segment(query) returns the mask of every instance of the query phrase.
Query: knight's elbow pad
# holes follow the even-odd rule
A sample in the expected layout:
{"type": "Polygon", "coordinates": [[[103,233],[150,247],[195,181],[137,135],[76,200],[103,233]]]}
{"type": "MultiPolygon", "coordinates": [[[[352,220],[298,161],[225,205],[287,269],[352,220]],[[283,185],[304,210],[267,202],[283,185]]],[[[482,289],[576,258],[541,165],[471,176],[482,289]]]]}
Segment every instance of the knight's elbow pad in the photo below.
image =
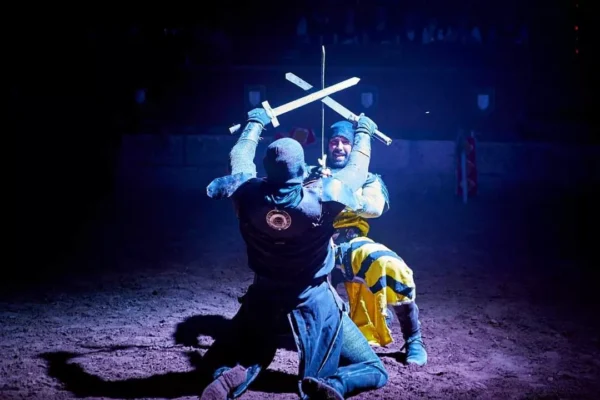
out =
{"type": "Polygon", "coordinates": [[[238,173],[240,174],[228,175],[214,179],[207,187],[207,196],[213,199],[218,199],[229,198],[237,191],[239,187],[247,181],[255,177],[255,174],[247,173],[238,173]]]}
{"type": "Polygon", "coordinates": [[[222,199],[227,197],[227,189],[224,184],[223,177],[219,177],[212,181],[207,187],[207,194],[209,198],[214,199],[222,199]]]}

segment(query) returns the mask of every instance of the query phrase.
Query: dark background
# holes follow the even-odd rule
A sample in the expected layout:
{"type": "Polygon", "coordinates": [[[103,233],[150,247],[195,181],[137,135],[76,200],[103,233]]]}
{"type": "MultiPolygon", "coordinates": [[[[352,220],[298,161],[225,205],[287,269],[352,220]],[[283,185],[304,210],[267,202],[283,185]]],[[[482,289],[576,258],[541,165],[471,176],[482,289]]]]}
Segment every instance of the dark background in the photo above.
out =
{"type": "MultiPolygon", "coordinates": [[[[502,98],[514,98],[517,110],[497,105],[497,113],[487,122],[465,106],[450,108],[451,101],[439,102],[439,116],[434,122],[407,112],[396,128],[409,139],[454,139],[457,127],[476,128],[482,132],[482,140],[540,140],[595,143],[592,78],[594,52],[590,37],[588,2],[562,1],[536,2],[525,6],[523,2],[446,1],[383,2],[301,2],[284,10],[258,4],[221,1],[212,8],[206,3],[193,9],[161,12],[162,19],[115,13],[69,15],[58,11],[44,20],[32,20],[13,31],[10,63],[16,67],[8,80],[10,91],[10,117],[16,117],[13,137],[18,138],[9,157],[16,203],[14,215],[17,256],[25,253],[31,269],[39,257],[47,270],[73,249],[78,233],[96,205],[112,193],[115,157],[123,133],[147,133],[162,135],[186,130],[198,134],[208,133],[211,127],[239,121],[247,110],[240,93],[223,90],[223,82],[233,80],[264,83],[281,73],[267,70],[284,65],[317,67],[320,61],[319,40],[328,47],[328,68],[342,76],[352,72],[381,77],[383,84],[411,87],[411,91],[396,100],[405,107],[417,106],[416,94],[425,93],[421,112],[432,100],[441,98],[437,88],[444,86],[443,98],[461,99],[463,92],[475,90],[462,85],[480,76],[482,83],[507,91],[502,98]],[[445,33],[449,27],[458,32],[458,42],[418,43],[422,30],[433,19],[445,33]],[[344,35],[344,16],[347,9],[354,9],[356,44],[332,45],[337,32],[339,41],[353,35],[344,35]],[[377,6],[387,7],[388,29],[380,34],[374,29],[377,6]],[[296,35],[297,22],[302,15],[307,18],[310,44],[296,35]],[[471,43],[469,32],[475,26],[480,28],[483,43],[471,43]],[[147,99],[141,108],[135,101],[135,91],[145,87],[147,99]],[[406,39],[406,31],[415,27],[416,43],[406,39]],[[329,18],[329,25],[318,24],[324,15],[329,18]],[[248,66],[268,68],[259,73],[248,66]]],[[[380,120],[392,114],[382,107],[380,120]]],[[[7,277],[16,269],[7,267],[7,277]]],[[[319,73],[309,76],[314,82],[319,73]]]]}

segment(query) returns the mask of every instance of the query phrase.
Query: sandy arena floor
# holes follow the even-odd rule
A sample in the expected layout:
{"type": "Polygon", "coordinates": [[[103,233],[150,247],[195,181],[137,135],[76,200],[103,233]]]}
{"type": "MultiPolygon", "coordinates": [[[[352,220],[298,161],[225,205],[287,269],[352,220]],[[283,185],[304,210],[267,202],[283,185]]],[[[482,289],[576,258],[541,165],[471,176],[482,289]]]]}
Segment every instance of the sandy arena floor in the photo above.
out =
{"type": "MultiPolygon", "coordinates": [[[[245,265],[245,254],[230,203],[211,202],[199,193],[178,194],[146,194],[143,202],[131,199],[104,206],[81,240],[80,253],[73,258],[68,274],[57,275],[43,284],[25,289],[12,285],[0,297],[0,399],[71,399],[196,398],[200,390],[193,369],[208,345],[225,328],[238,307],[237,298],[251,282],[252,275],[245,265]]],[[[597,288],[588,272],[576,218],[582,218],[580,199],[571,199],[571,211],[558,214],[545,210],[545,206],[557,205],[559,200],[546,197],[541,205],[533,200],[519,204],[513,195],[504,200],[481,197],[465,207],[454,199],[437,196],[394,196],[391,211],[373,225],[372,236],[398,252],[415,271],[422,324],[430,361],[424,368],[408,368],[398,361],[401,341],[377,351],[391,375],[387,387],[355,397],[361,399],[594,399],[600,392],[600,345],[597,288]]],[[[282,348],[268,371],[242,399],[296,399],[297,354],[282,348]]]]}

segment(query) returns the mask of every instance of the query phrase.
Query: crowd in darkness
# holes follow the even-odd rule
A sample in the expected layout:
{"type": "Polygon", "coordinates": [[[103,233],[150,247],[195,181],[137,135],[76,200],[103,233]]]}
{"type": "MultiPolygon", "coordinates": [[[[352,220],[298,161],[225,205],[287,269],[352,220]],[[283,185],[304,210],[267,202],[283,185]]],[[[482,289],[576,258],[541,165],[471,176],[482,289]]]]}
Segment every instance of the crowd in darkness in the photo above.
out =
{"type": "Polygon", "coordinates": [[[441,2],[434,4],[422,2],[421,6],[411,6],[399,1],[369,2],[365,1],[331,2],[325,1],[322,7],[299,11],[297,15],[295,38],[297,43],[302,44],[316,43],[350,45],[383,44],[401,44],[406,43],[427,45],[435,43],[470,45],[492,45],[498,43],[509,43],[517,45],[527,45],[529,37],[525,14],[504,9],[504,13],[495,15],[488,12],[479,12],[473,9],[456,8],[456,2],[441,2]]]}
{"type": "Polygon", "coordinates": [[[239,3],[232,0],[219,0],[219,11],[204,10],[194,22],[153,24],[139,22],[119,25],[87,26],[88,48],[97,48],[101,63],[114,64],[111,68],[118,70],[126,87],[121,89],[134,104],[148,104],[151,98],[169,97],[166,89],[177,85],[176,80],[185,75],[182,71],[192,71],[204,65],[242,65],[319,64],[320,45],[326,45],[328,53],[328,67],[336,63],[360,66],[396,65],[417,68],[436,66],[459,68],[467,64],[472,67],[483,61],[504,68],[501,62],[509,64],[534,50],[542,40],[547,40],[553,29],[547,29],[540,38],[540,15],[515,0],[463,0],[456,2],[437,0],[400,1],[396,0],[307,0],[284,7],[262,7],[254,3],[239,3]]]}
{"type": "MultiPolygon", "coordinates": [[[[414,6],[407,2],[395,0],[376,1],[354,0],[314,0],[299,3],[283,10],[239,9],[235,12],[206,14],[201,22],[159,25],[132,24],[121,29],[119,33],[127,43],[136,48],[134,53],[139,54],[142,50],[165,51],[173,62],[183,65],[200,65],[215,62],[236,63],[242,55],[246,64],[253,62],[247,58],[265,59],[265,54],[269,55],[269,61],[274,63],[294,52],[320,45],[343,47],[352,46],[384,46],[383,51],[394,47],[427,46],[431,48],[438,47],[442,44],[446,47],[483,47],[504,46],[526,47],[531,44],[530,29],[531,19],[526,11],[517,7],[510,7],[510,2],[478,2],[474,5],[461,1],[462,7],[457,7],[457,2],[437,1],[416,1],[414,6]]],[[[97,41],[103,39],[109,32],[91,28],[88,35],[97,41]]],[[[249,7],[232,3],[231,7],[249,7]]],[[[231,0],[221,0],[225,4],[231,0]]]]}

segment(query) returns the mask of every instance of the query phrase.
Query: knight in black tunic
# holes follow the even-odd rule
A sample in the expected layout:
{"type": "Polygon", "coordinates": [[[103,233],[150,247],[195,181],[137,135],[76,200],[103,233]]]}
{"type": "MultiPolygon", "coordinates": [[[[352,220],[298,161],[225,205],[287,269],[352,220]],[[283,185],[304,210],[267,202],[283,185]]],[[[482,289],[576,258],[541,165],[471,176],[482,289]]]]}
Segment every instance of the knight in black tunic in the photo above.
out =
{"type": "Polygon", "coordinates": [[[277,350],[277,335],[291,328],[299,353],[299,391],[302,399],[342,399],[346,396],[382,387],[388,378],[384,367],[356,326],[348,316],[346,307],[326,279],[334,266],[334,253],[331,238],[334,232],[333,221],[344,208],[357,206],[355,191],[365,183],[370,157],[370,139],[377,126],[365,116],[358,121],[356,139],[346,167],[333,178],[322,178],[303,184],[306,165],[302,147],[297,141],[287,138],[276,140],[268,146],[263,162],[267,175],[264,179],[256,178],[255,153],[262,129],[270,122],[262,108],[250,111],[247,125],[231,152],[231,174],[214,180],[206,189],[210,198],[231,198],[234,203],[242,236],[246,244],[249,267],[255,272],[255,280],[244,297],[229,334],[216,340],[203,358],[204,372],[211,374],[214,380],[203,392],[202,400],[238,398],[263,369],[269,366],[277,350]]]}

